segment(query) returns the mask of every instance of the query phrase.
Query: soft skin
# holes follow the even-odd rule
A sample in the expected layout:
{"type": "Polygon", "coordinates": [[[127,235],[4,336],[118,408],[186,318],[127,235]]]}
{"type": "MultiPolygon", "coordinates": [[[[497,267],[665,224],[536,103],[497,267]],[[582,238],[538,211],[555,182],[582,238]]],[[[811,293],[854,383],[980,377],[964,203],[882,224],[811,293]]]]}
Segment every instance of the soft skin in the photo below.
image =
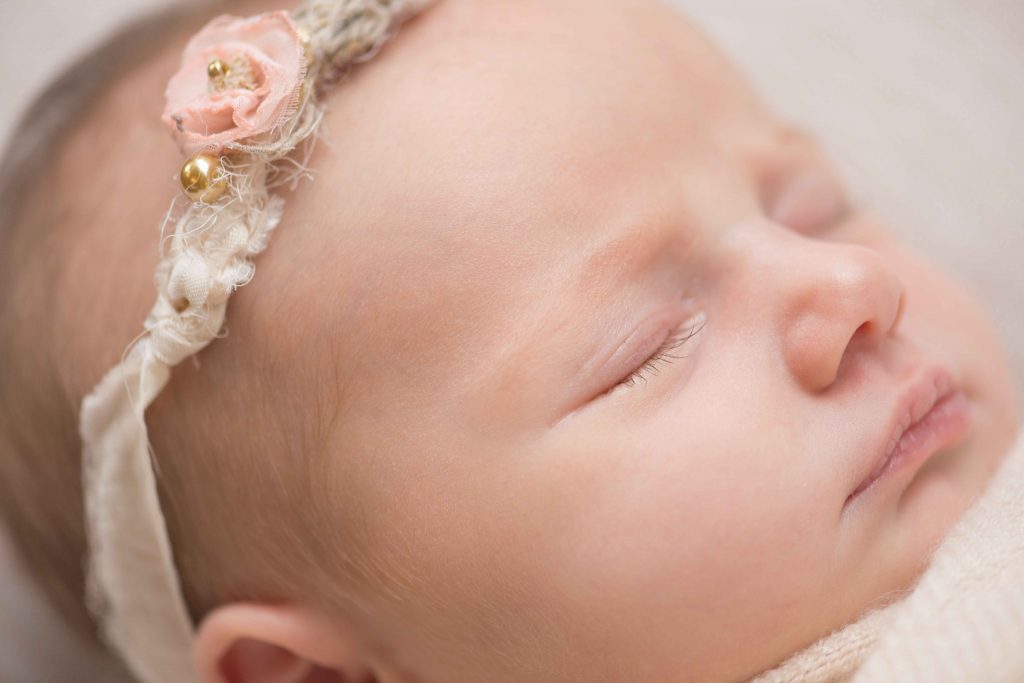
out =
{"type": "MultiPolygon", "coordinates": [[[[229,310],[230,338],[216,342],[207,357],[237,352],[271,328],[292,375],[312,382],[285,404],[322,431],[321,485],[338,528],[356,524],[389,589],[363,599],[368,608],[356,615],[322,594],[302,593],[221,605],[207,614],[197,644],[197,660],[206,680],[358,680],[369,674],[392,681],[729,681],[748,677],[913,585],[936,542],[985,487],[1017,425],[1016,399],[1003,353],[985,313],[952,277],[899,242],[889,225],[851,201],[815,143],[767,113],[736,69],[690,23],[659,3],[631,0],[445,0],[412,25],[333,96],[324,129],[329,140],[310,161],[317,177],[288,195],[286,216],[251,283],[237,292],[229,310]],[[876,486],[846,504],[871,462],[900,390],[931,363],[947,368],[970,401],[972,429],[900,486],[876,486]],[[691,329],[696,333],[645,378],[610,391],[643,363],[668,336],[691,329]],[[326,417],[302,406],[331,405],[326,417]]],[[[201,369],[178,370],[173,391],[199,395],[201,369]]],[[[149,415],[156,453],[163,439],[159,403],[149,415]]]]}

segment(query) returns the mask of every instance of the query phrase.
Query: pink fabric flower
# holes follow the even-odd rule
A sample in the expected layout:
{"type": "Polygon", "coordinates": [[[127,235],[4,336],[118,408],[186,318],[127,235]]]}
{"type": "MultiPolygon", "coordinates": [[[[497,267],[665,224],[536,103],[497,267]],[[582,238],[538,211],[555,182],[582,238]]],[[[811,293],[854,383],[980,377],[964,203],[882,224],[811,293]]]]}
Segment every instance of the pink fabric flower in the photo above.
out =
{"type": "Polygon", "coordinates": [[[275,11],[247,18],[222,15],[212,20],[193,37],[185,49],[180,70],[170,79],[165,93],[167,102],[162,118],[188,156],[200,151],[217,152],[227,143],[259,135],[271,130],[294,109],[306,70],[305,50],[297,27],[285,11],[275,11]],[[209,62],[218,59],[230,67],[229,76],[219,83],[210,80],[207,69],[209,62]]]}

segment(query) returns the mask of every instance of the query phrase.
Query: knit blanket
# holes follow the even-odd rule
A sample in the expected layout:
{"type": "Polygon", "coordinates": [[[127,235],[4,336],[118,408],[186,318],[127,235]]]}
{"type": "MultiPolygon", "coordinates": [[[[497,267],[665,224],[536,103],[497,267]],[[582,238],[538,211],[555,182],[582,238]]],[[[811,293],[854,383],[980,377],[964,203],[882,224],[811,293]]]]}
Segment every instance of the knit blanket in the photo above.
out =
{"type": "Polygon", "coordinates": [[[951,530],[933,556],[932,561],[912,592],[903,600],[873,612],[826,637],[771,670],[756,677],[751,683],[858,683],[899,682],[960,683],[964,682],[1017,683],[1024,681],[1024,429],[984,493],[951,530]]]}

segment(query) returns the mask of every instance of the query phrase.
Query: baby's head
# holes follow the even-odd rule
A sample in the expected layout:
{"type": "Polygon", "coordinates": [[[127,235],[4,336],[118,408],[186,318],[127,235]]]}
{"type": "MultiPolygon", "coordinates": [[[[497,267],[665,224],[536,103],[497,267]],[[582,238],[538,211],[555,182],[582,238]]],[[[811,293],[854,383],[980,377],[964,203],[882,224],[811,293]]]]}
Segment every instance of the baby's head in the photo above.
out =
{"type": "MultiPolygon", "coordinates": [[[[985,313],[951,276],[898,241],[891,227],[852,200],[814,140],[775,119],[718,49],[666,5],[628,0],[444,0],[415,21],[333,93],[309,181],[286,193],[286,212],[251,282],[231,297],[226,335],[180,367],[146,415],[178,568],[199,630],[196,653],[207,680],[277,681],[275,668],[310,663],[347,680],[413,681],[732,680],[752,675],[909,588],[952,523],[981,492],[1017,426],[1016,400],[1005,358],[985,313]],[[920,418],[937,397],[944,401],[903,438],[881,477],[876,470],[907,421],[920,418]]],[[[80,593],[82,537],[75,423],[78,403],[136,334],[152,300],[158,224],[175,189],[167,179],[181,158],[158,121],[164,84],[176,69],[185,33],[116,78],[63,143],[26,200],[3,251],[2,357],[14,376],[0,388],[5,510],[26,554],[51,585],[80,593]]],[[[234,11],[280,8],[263,0],[234,11]]]]}

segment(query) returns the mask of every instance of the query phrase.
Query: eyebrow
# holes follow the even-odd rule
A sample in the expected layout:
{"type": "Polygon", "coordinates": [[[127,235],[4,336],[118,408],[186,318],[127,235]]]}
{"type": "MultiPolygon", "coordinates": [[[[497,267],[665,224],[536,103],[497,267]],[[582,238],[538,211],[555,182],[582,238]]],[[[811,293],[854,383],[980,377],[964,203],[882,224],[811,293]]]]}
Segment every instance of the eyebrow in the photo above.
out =
{"type": "Polygon", "coordinates": [[[670,252],[676,252],[675,261],[681,264],[690,260],[697,242],[697,230],[686,225],[689,221],[687,217],[667,220],[661,217],[649,217],[630,222],[630,226],[619,231],[593,248],[580,260],[580,264],[569,277],[571,281],[570,290],[574,296],[596,300],[612,295],[617,289],[638,281],[644,273],[649,271],[655,262],[670,252]]]}
{"type": "Polygon", "coordinates": [[[687,231],[677,226],[665,227],[660,226],[631,230],[607,240],[594,249],[583,259],[572,289],[579,294],[594,296],[607,293],[616,287],[635,281],[641,274],[650,270],[651,265],[674,243],[678,243],[682,257],[687,257],[695,242],[692,231],[687,231]],[[595,283],[601,288],[594,292],[595,283]]]}

